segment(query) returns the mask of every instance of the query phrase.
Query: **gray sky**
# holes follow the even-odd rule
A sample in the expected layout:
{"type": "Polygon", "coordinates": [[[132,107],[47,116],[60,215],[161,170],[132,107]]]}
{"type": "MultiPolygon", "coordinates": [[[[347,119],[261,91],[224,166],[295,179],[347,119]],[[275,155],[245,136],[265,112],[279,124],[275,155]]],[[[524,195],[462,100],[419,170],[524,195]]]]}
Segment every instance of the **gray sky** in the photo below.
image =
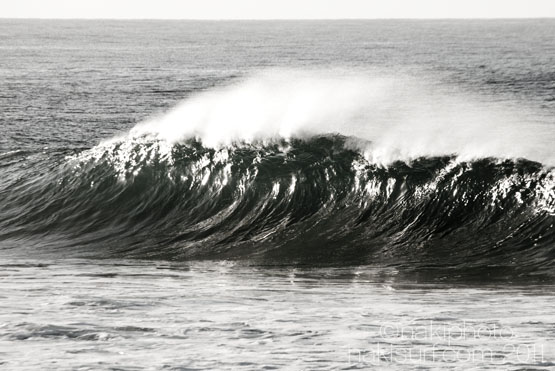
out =
{"type": "Polygon", "coordinates": [[[555,0],[376,0],[195,0],[33,0],[0,0],[0,18],[140,18],[179,19],[323,19],[346,18],[511,18],[534,17],[555,17],[555,0]]]}

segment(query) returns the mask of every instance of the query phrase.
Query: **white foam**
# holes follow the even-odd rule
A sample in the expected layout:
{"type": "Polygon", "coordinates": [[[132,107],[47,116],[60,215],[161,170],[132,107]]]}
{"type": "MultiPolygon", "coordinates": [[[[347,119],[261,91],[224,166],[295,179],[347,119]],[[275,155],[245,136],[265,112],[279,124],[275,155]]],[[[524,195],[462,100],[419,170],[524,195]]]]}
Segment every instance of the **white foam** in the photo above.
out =
{"type": "Polygon", "coordinates": [[[379,73],[310,70],[306,71],[280,69],[260,72],[233,84],[197,94],[184,101],[168,113],[139,124],[129,132],[131,137],[148,134],[172,143],[194,136],[208,146],[217,147],[237,141],[253,142],[318,134],[338,133],[371,141],[371,145],[362,145],[368,160],[377,163],[389,163],[395,160],[407,160],[422,156],[458,154],[461,160],[490,156],[504,158],[522,157],[548,164],[555,164],[555,155],[551,147],[555,141],[555,123],[539,120],[531,110],[524,111],[516,102],[511,105],[489,102],[483,97],[471,97],[460,92],[449,91],[428,79],[379,73]]]}

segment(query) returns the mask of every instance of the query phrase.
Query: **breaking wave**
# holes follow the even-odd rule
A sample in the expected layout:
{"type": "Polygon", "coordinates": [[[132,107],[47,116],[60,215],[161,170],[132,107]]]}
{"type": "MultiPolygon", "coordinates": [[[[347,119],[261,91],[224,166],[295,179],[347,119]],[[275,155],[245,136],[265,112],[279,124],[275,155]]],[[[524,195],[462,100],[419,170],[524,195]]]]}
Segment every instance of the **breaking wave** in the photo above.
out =
{"type": "MultiPolygon", "coordinates": [[[[245,259],[270,264],[371,264],[468,269],[479,267],[496,267],[513,272],[552,272],[555,268],[555,171],[545,163],[499,155],[501,147],[526,154],[527,148],[501,138],[500,146],[487,147],[488,129],[482,126],[483,136],[469,140],[475,125],[466,123],[467,132],[455,133],[445,143],[429,142],[431,129],[419,125],[402,135],[399,124],[386,125],[384,112],[378,112],[362,102],[389,84],[383,81],[358,84],[348,79],[339,84],[322,81],[320,86],[310,79],[299,81],[295,91],[260,79],[194,97],[168,115],[138,125],[130,133],[70,156],[35,175],[4,181],[0,201],[0,246],[5,249],[22,247],[77,256],[172,259],[245,259]],[[332,122],[350,122],[337,134],[330,134],[332,122]],[[483,147],[493,151],[478,151],[469,156],[469,150],[483,147]],[[320,93],[310,97],[315,87],[320,93]]],[[[461,125],[452,122],[450,128],[440,129],[453,131],[461,125]]],[[[5,155],[11,161],[19,154],[5,155]]]]}
{"type": "Polygon", "coordinates": [[[0,238],[23,240],[29,245],[34,240],[49,241],[62,246],[69,256],[86,253],[98,256],[179,259],[204,258],[246,258],[277,262],[350,263],[408,263],[418,265],[469,266],[488,264],[515,266],[519,269],[547,265],[552,267],[554,254],[555,189],[554,174],[539,163],[488,158],[462,162],[453,156],[424,157],[408,162],[396,162],[384,167],[369,162],[362,153],[349,147],[349,138],[337,135],[276,141],[271,143],[238,143],[218,149],[207,147],[193,139],[174,145],[144,137],[96,148],[72,158],[56,173],[47,173],[38,180],[11,186],[25,191],[4,194],[0,238]],[[67,245],[79,248],[72,252],[67,245]]]}

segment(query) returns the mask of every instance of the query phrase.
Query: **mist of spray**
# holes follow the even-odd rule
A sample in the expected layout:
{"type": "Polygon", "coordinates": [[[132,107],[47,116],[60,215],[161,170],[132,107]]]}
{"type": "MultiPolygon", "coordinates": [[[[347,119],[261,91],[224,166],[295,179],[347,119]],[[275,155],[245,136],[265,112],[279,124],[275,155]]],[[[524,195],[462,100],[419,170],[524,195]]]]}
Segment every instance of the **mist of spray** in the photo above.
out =
{"type": "Polygon", "coordinates": [[[352,143],[363,150],[369,161],[386,164],[396,160],[410,160],[420,156],[457,155],[462,159],[486,157],[513,158],[522,157],[548,164],[555,164],[551,143],[555,142],[555,132],[550,125],[539,123],[513,106],[494,103],[452,91],[448,94],[435,83],[411,77],[337,71],[267,70],[250,76],[237,82],[192,96],[167,113],[140,123],[129,132],[130,137],[150,135],[173,144],[188,138],[197,138],[206,146],[218,147],[238,142],[251,142],[334,133],[359,138],[352,143]]]}

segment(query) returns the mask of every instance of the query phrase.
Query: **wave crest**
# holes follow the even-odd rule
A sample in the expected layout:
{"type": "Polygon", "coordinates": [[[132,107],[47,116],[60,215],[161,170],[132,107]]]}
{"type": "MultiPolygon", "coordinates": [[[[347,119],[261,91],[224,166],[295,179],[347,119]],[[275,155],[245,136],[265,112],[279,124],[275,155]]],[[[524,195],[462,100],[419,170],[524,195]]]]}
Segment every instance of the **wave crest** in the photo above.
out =
{"type": "Polygon", "coordinates": [[[365,157],[372,162],[388,165],[396,161],[410,161],[420,157],[456,155],[464,161],[487,157],[506,158],[525,158],[555,166],[552,148],[555,137],[551,120],[543,122],[526,107],[514,107],[482,97],[443,87],[430,77],[412,77],[377,71],[373,74],[349,71],[295,70],[274,69],[260,72],[223,87],[215,88],[191,96],[169,112],[136,125],[129,133],[129,138],[149,135],[174,144],[193,137],[208,147],[216,148],[239,142],[251,142],[309,137],[333,133],[363,139],[365,157]]]}

